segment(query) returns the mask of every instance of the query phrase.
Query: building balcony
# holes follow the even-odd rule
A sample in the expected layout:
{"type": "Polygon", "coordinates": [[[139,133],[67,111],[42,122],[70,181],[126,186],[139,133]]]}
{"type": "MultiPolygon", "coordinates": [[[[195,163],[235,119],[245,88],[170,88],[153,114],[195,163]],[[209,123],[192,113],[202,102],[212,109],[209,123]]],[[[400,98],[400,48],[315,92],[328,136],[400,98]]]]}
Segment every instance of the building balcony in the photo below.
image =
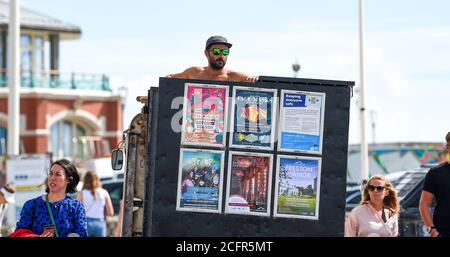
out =
{"type": "MultiPolygon", "coordinates": [[[[38,72],[32,71],[22,71],[21,78],[21,88],[56,88],[63,89],[86,90],[92,90],[112,92],[109,82],[109,77],[102,74],[92,74],[68,72],[61,72],[57,70],[47,70],[38,72]]],[[[0,70],[0,88],[8,87],[7,76],[7,70],[0,70]]]]}

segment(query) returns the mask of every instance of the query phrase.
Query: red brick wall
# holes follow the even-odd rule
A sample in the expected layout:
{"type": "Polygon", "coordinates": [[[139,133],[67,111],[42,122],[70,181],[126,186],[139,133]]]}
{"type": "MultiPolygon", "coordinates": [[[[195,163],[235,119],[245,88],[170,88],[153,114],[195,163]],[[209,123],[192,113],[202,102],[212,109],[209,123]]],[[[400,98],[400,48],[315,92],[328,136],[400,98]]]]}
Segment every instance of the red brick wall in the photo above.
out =
{"type": "Polygon", "coordinates": [[[1,98],[0,96],[0,112],[4,113],[5,115],[7,112],[7,100],[6,96],[5,98],[1,98]]]}
{"type": "Polygon", "coordinates": [[[85,101],[80,108],[91,113],[98,117],[101,116],[106,116],[106,130],[109,131],[121,130],[121,117],[122,119],[120,101],[116,101],[114,102],[110,101],[106,102],[101,102],[85,101]]]}
{"type": "Polygon", "coordinates": [[[48,140],[47,136],[21,136],[21,139],[24,144],[26,154],[27,153],[44,153],[48,152],[48,140]]]}
{"type": "Polygon", "coordinates": [[[62,111],[70,109],[73,107],[73,100],[64,100],[51,99],[47,100],[43,100],[45,103],[45,108],[47,113],[53,116],[54,115],[62,111]]]}
{"type": "MultiPolygon", "coordinates": [[[[48,114],[52,116],[64,110],[73,109],[74,100],[69,100],[47,99],[38,98],[22,97],[21,100],[20,114],[26,116],[26,130],[46,129],[46,117],[48,114]]],[[[79,108],[92,114],[97,117],[105,116],[106,120],[106,131],[121,131],[122,119],[120,100],[118,99],[115,101],[107,101],[103,102],[97,101],[83,101],[79,108]]],[[[48,151],[48,137],[41,135],[22,135],[21,138],[24,144],[26,153],[42,153],[48,151]]],[[[116,137],[105,137],[109,142],[111,148],[115,148],[122,138],[120,135],[116,137]]],[[[0,98],[0,112],[7,114],[7,98],[0,98]]]]}
{"type": "Polygon", "coordinates": [[[45,124],[46,120],[45,119],[47,111],[47,101],[35,98],[21,99],[21,105],[20,110],[21,114],[26,115],[26,129],[29,130],[41,129],[45,129],[45,124]]]}

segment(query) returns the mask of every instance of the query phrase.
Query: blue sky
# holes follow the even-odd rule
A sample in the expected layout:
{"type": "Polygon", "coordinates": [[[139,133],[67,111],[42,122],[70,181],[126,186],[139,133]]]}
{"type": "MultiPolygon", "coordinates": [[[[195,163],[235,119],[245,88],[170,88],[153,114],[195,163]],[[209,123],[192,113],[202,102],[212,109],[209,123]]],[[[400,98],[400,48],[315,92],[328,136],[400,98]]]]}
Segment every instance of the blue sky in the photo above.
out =
{"type": "MultiPolygon", "coordinates": [[[[134,100],[136,95],[145,95],[149,86],[157,86],[159,76],[181,71],[190,66],[201,66],[206,65],[203,49],[206,39],[212,34],[223,34],[234,44],[227,64],[228,68],[256,75],[293,76],[291,65],[297,60],[302,66],[298,77],[308,78],[355,81],[357,91],[359,84],[358,10],[358,0],[278,1],[240,1],[232,0],[220,2],[194,0],[190,1],[98,0],[21,0],[22,6],[82,27],[81,40],[65,41],[61,44],[61,69],[79,72],[102,73],[109,75],[114,88],[124,85],[129,86],[129,95],[125,112],[125,123],[129,122],[141,108],[134,100]]],[[[446,133],[450,130],[449,108],[450,82],[450,18],[447,13],[450,8],[450,2],[442,0],[395,0],[365,0],[365,75],[366,109],[375,113],[375,134],[377,142],[400,142],[423,141],[442,142],[446,133]]],[[[352,100],[349,137],[350,143],[359,143],[359,115],[356,95],[352,100]]],[[[373,141],[369,112],[367,120],[369,142],[373,141]]]]}

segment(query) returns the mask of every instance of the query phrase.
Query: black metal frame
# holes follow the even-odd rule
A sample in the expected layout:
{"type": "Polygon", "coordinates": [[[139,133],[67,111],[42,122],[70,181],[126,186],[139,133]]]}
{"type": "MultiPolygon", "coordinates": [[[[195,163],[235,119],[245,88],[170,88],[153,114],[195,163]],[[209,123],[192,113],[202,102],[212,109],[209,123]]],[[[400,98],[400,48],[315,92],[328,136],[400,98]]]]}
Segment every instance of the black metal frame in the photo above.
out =
{"type": "MultiPolygon", "coordinates": [[[[257,83],[212,81],[168,78],[160,78],[158,90],[151,88],[149,92],[148,142],[146,188],[144,224],[144,236],[343,236],[344,230],[346,174],[347,161],[350,100],[355,82],[326,80],[287,78],[262,76],[257,83]],[[278,98],[282,89],[318,92],[326,92],[326,97],[323,142],[322,162],[321,192],[319,220],[313,220],[282,218],[273,218],[273,203],[270,217],[264,217],[229,214],[224,215],[224,210],[219,214],[192,212],[179,212],[175,211],[177,192],[178,164],[179,157],[181,133],[175,133],[170,129],[171,119],[179,110],[170,109],[171,101],[176,97],[184,96],[184,83],[214,84],[230,86],[229,94],[231,95],[233,86],[240,86],[270,88],[278,88],[278,98]]],[[[242,149],[229,149],[229,134],[227,132],[225,152],[225,171],[227,170],[228,150],[242,151],[242,149]]],[[[254,150],[254,152],[268,152],[273,154],[275,164],[277,152],[276,146],[273,151],[262,151],[254,150]]],[[[279,153],[284,155],[319,156],[314,154],[279,153]]],[[[272,178],[272,191],[276,179],[272,178]]],[[[207,147],[188,147],[193,148],[211,149],[207,147]]],[[[222,179],[226,183],[226,174],[222,179]]],[[[275,197],[273,191],[270,197],[275,197]]],[[[246,152],[253,152],[247,148],[246,152]]]]}

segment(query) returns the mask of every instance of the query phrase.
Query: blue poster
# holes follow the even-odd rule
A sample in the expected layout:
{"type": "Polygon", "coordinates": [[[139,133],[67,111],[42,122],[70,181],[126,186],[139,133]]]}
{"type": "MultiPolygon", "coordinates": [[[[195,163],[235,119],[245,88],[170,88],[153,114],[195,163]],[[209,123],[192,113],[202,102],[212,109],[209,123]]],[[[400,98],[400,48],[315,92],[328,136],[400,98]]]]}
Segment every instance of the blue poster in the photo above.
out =
{"type": "Polygon", "coordinates": [[[268,91],[240,89],[235,89],[234,102],[233,123],[231,139],[231,145],[239,147],[240,146],[244,147],[248,146],[253,147],[260,147],[272,149],[273,141],[272,116],[274,104],[275,90],[268,91]]]}
{"type": "Polygon", "coordinates": [[[282,102],[280,112],[279,143],[279,149],[282,151],[295,151],[315,153],[321,153],[321,139],[323,123],[323,118],[325,95],[324,93],[300,92],[282,90],[282,102]]]}
{"type": "Polygon", "coordinates": [[[298,216],[317,217],[318,210],[319,180],[320,158],[310,159],[305,159],[289,157],[279,157],[278,164],[279,168],[277,182],[276,205],[276,214],[282,214],[279,216],[290,216],[294,217],[298,216]]]}
{"type": "Polygon", "coordinates": [[[297,133],[281,132],[281,147],[287,149],[299,150],[312,151],[319,151],[319,147],[320,139],[319,135],[311,135],[299,133],[297,133]]]}

